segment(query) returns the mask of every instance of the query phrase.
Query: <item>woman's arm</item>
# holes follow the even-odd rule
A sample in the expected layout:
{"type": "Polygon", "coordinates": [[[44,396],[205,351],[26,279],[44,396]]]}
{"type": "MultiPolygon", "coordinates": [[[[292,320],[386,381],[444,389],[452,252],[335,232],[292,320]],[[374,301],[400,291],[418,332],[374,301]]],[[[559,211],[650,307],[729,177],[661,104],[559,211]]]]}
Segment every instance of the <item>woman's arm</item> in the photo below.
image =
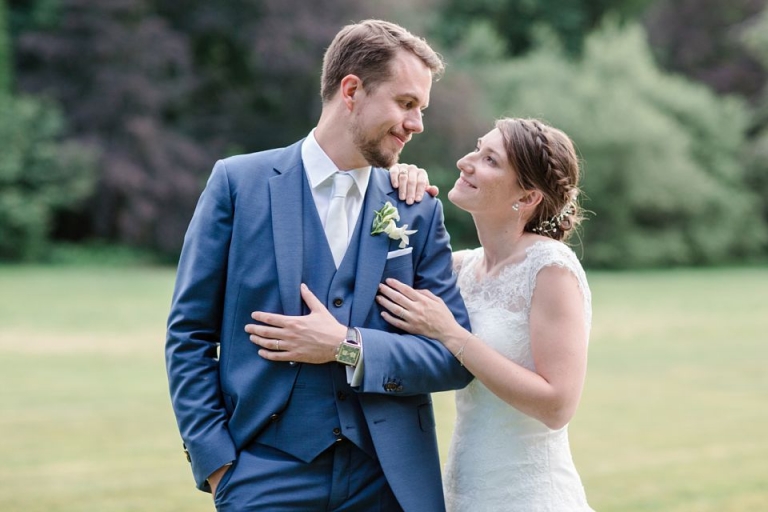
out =
{"type": "Polygon", "coordinates": [[[389,311],[382,314],[388,322],[404,330],[438,339],[458,358],[460,362],[496,395],[522,412],[537,419],[552,429],[559,429],[566,425],[576,411],[585,379],[587,354],[587,333],[583,310],[583,297],[575,276],[569,270],[558,267],[547,267],[539,272],[530,314],[531,346],[536,372],[529,370],[510,360],[458,325],[450,316],[438,298],[422,290],[416,290],[396,282],[388,283],[391,287],[382,287],[382,294],[376,300],[389,311]]]}

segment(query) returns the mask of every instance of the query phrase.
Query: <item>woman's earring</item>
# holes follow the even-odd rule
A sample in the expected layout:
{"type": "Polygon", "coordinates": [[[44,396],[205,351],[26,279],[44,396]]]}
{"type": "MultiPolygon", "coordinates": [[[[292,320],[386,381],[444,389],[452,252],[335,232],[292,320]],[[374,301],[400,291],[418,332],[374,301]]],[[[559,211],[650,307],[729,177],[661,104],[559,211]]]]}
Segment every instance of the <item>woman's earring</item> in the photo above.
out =
{"type": "Polygon", "coordinates": [[[516,203],[512,206],[512,208],[514,211],[518,211],[519,209],[519,205],[520,204],[516,203]]]}

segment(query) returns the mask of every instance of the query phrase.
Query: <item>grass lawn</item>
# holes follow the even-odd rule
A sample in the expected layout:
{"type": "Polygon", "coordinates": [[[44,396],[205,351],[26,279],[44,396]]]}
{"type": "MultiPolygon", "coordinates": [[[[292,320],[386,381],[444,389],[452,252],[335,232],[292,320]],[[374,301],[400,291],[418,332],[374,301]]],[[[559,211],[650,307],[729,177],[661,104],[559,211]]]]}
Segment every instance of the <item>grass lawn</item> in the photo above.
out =
{"type": "MultiPolygon", "coordinates": [[[[580,410],[571,427],[572,450],[593,508],[601,512],[739,512],[768,510],[768,268],[589,274],[593,293],[594,321],[588,378],[580,410]]],[[[12,512],[211,511],[210,496],[196,491],[183,455],[168,397],[163,357],[165,323],[173,282],[173,270],[148,268],[7,267],[0,267],[0,437],[0,510],[12,512]]],[[[451,393],[436,395],[441,449],[446,453],[454,414],[451,393]]]]}

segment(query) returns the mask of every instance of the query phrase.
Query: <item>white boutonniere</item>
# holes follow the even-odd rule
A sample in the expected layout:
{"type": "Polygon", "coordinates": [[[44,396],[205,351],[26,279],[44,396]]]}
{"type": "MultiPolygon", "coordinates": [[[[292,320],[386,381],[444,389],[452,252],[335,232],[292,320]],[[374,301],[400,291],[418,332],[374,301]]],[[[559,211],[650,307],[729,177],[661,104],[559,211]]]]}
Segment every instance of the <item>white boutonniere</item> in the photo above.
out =
{"type": "Polygon", "coordinates": [[[381,209],[375,212],[374,222],[373,220],[371,235],[376,235],[382,233],[386,233],[390,239],[400,240],[399,248],[403,249],[407,247],[409,243],[409,236],[416,233],[419,230],[408,230],[408,224],[398,227],[395,222],[401,220],[397,208],[393,206],[391,202],[387,201],[381,209]]]}

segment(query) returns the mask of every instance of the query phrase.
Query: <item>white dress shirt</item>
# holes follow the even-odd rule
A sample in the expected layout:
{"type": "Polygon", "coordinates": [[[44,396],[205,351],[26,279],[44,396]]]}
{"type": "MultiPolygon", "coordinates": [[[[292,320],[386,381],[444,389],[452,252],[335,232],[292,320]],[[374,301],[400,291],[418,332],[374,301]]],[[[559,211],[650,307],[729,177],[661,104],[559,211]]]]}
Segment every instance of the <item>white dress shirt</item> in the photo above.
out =
{"type": "MultiPolygon", "coordinates": [[[[304,166],[311,189],[314,202],[324,228],[332,194],[333,184],[333,176],[336,172],[340,171],[316,141],[313,129],[302,144],[301,153],[304,166]]],[[[371,171],[371,166],[361,168],[341,171],[346,171],[354,178],[355,184],[349,191],[346,201],[349,241],[354,233],[355,227],[361,211],[364,198],[369,182],[371,171]]]]}

